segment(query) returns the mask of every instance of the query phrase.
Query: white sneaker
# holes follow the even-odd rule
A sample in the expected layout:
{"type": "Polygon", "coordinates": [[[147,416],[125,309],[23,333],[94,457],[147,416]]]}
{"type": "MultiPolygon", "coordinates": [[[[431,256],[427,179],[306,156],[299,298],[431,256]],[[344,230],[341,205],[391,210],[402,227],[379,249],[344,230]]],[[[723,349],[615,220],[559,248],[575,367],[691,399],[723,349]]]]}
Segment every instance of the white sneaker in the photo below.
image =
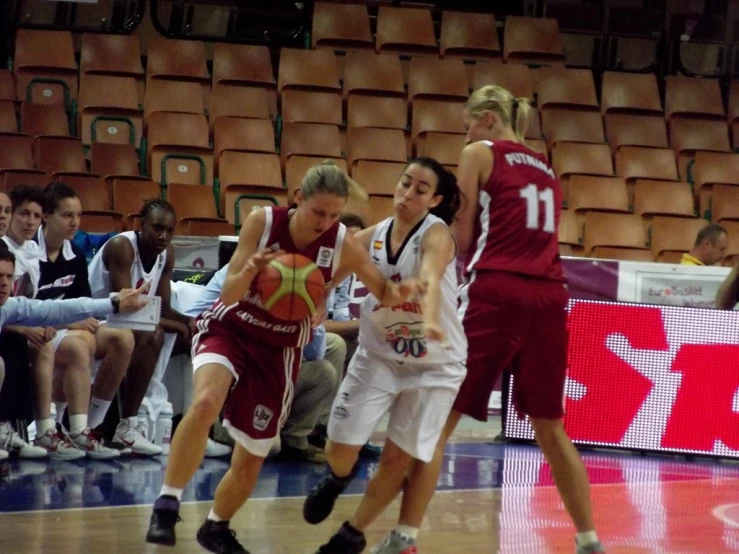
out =
{"type": "Polygon", "coordinates": [[[29,444],[22,439],[15,431],[8,421],[0,423],[0,449],[18,456],[20,458],[28,459],[43,458],[47,457],[47,451],[43,448],[29,444]]]}
{"type": "Polygon", "coordinates": [[[69,434],[69,438],[74,447],[85,452],[88,457],[94,459],[109,459],[121,456],[119,449],[110,448],[104,445],[102,436],[88,428],[87,428],[80,433],[76,435],[69,434]]]}
{"type": "Polygon", "coordinates": [[[59,431],[56,427],[51,427],[44,435],[35,437],[34,444],[36,447],[40,447],[47,451],[49,459],[54,460],[68,461],[79,459],[85,457],[85,452],[76,448],[70,441],[68,437],[59,431]]]}
{"type": "Polygon", "coordinates": [[[230,446],[219,443],[209,438],[208,437],[206,447],[205,456],[210,458],[226,456],[232,453],[232,449],[230,446]]]}
{"type": "Polygon", "coordinates": [[[116,429],[112,442],[126,448],[130,448],[133,454],[149,456],[153,456],[162,454],[162,448],[146,439],[141,433],[137,431],[136,427],[130,426],[127,420],[123,419],[119,423],[116,429]]]}

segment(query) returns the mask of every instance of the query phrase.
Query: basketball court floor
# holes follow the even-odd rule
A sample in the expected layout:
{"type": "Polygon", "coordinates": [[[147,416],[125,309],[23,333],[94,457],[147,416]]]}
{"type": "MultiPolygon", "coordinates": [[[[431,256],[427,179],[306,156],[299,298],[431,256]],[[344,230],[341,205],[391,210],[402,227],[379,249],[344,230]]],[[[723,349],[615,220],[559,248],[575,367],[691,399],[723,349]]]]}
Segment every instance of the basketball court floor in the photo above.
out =
{"type": "MultiPolygon", "coordinates": [[[[160,489],[167,457],[156,459],[123,459],[112,462],[12,462],[0,483],[0,553],[44,554],[183,553],[204,552],[195,541],[195,532],[208,512],[213,493],[228,465],[226,460],[206,460],[185,492],[176,548],[148,545],[144,541],[151,506],[160,489]]],[[[509,554],[573,553],[573,532],[540,452],[533,446],[491,444],[492,431],[462,431],[448,448],[441,479],[418,542],[420,554],[504,553],[509,554]]],[[[704,461],[687,462],[665,457],[645,457],[603,451],[584,454],[593,485],[592,494],[599,534],[609,553],[710,553],[739,552],[739,464],[704,461]]],[[[332,518],[315,527],[302,521],[302,503],[305,495],[326,470],[320,465],[267,462],[252,498],[231,523],[241,541],[252,554],[313,554],[352,512],[377,464],[365,463],[358,479],[338,502],[332,518]]],[[[378,541],[395,524],[399,505],[397,500],[367,535],[371,545],[378,541]]]]}

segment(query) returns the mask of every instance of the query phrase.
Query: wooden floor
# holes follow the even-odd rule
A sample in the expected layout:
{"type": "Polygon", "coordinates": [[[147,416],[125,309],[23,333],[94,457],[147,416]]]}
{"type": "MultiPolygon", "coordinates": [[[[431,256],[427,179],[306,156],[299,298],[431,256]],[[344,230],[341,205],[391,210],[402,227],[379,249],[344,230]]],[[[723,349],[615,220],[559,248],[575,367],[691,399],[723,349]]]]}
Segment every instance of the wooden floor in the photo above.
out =
{"type": "MultiPolygon", "coordinates": [[[[15,478],[0,494],[0,553],[52,554],[93,553],[201,553],[193,535],[210,509],[210,495],[222,472],[211,467],[211,474],[200,475],[187,497],[208,499],[183,503],[176,548],[156,547],[144,542],[152,502],[161,484],[162,465],[122,467],[113,475],[102,475],[104,465],[84,468],[76,477],[60,468],[15,478]],[[11,511],[15,502],[34,507],[32,511],[11,511]],[[18,500],[21,493],[33,497],[18,500]]],[[[457,444],[450,448],[440,485],[419,537],[420,554],[504,553],[515,554],[574,553],[573,530],[555,491],[546,465],[535,448],[478,444],[457,444]]],[[[584,457],[594,484],[592,493],[598,531],[609,553],[710,553],[739,552],[739,468],[709,463],[699,464],[607,454],[591,454],[584,457]]],[[[313,554],[351,513],[358,503],[365,482],[375,465],[368,464],[352,494],[342,497],[329,521],[315,527],[303,522],[301,511],[304,493],[320,478],[321,470],[311,467],[265,467],[265,476],[254,496],[231,523],[245,547],[253,554],[313,554]]],[[[369,544],[377,543],[396,523],[398,502],[368,532],[369,544]]]]}

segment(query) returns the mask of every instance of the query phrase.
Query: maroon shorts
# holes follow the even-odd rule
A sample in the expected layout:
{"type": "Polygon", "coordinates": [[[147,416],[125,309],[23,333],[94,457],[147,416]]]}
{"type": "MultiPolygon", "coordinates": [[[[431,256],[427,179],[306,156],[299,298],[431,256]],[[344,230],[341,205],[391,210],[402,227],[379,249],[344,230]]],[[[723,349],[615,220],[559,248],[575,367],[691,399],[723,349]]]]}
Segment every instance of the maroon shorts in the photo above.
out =
{"type": "Polygon", "coordinates": [[[566,309],[568,300],[567,290],[562,283],[531,279],[509,273],[488,271],[474,273],[461,290],[461,303],[459,311],[468,341],[467,375],[457,396],[453,409],[482,421],[487,421],[489,399],[504,370],[510,369],[515,378],[512,392],[516,408],[520,413],[536,418],[556,419],[562,417],[563,410],[568,338],[566,309]]]}
{"type": "Polygon", "coordinates": [[[227,367],[236,380],[230,391],[224,407],[224,425],[235,440],[254,455],[266,457],[282,426],[288,417],[302,356],[302,348],[287,348],[266,343],[263,338],[250,338],[239,332],[226,322],[213,318],[206,321],[202,317],[199,321],[200,332],[194,337],[192,354],[194,371],[207,364],[217,363],[227,367]]]}

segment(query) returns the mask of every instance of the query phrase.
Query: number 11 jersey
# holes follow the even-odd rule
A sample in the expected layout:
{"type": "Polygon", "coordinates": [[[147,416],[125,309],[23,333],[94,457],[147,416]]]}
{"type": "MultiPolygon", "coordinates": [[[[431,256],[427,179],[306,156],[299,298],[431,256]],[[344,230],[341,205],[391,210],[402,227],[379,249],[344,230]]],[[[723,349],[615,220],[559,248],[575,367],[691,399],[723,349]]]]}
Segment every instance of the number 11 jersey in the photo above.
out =
{"type": "Polygon", "coordinates": [[[558,245],[558,231],[563,195],[559,181],[544,155],[535,152],[522,144],[510,141],[482,141],[491,148],[494,156],[493,169],[487,183],[480,188],[473,240],[465,261],[465,275],[481,270],[503,271],[546,280],[565,281],[558,245]]]}

